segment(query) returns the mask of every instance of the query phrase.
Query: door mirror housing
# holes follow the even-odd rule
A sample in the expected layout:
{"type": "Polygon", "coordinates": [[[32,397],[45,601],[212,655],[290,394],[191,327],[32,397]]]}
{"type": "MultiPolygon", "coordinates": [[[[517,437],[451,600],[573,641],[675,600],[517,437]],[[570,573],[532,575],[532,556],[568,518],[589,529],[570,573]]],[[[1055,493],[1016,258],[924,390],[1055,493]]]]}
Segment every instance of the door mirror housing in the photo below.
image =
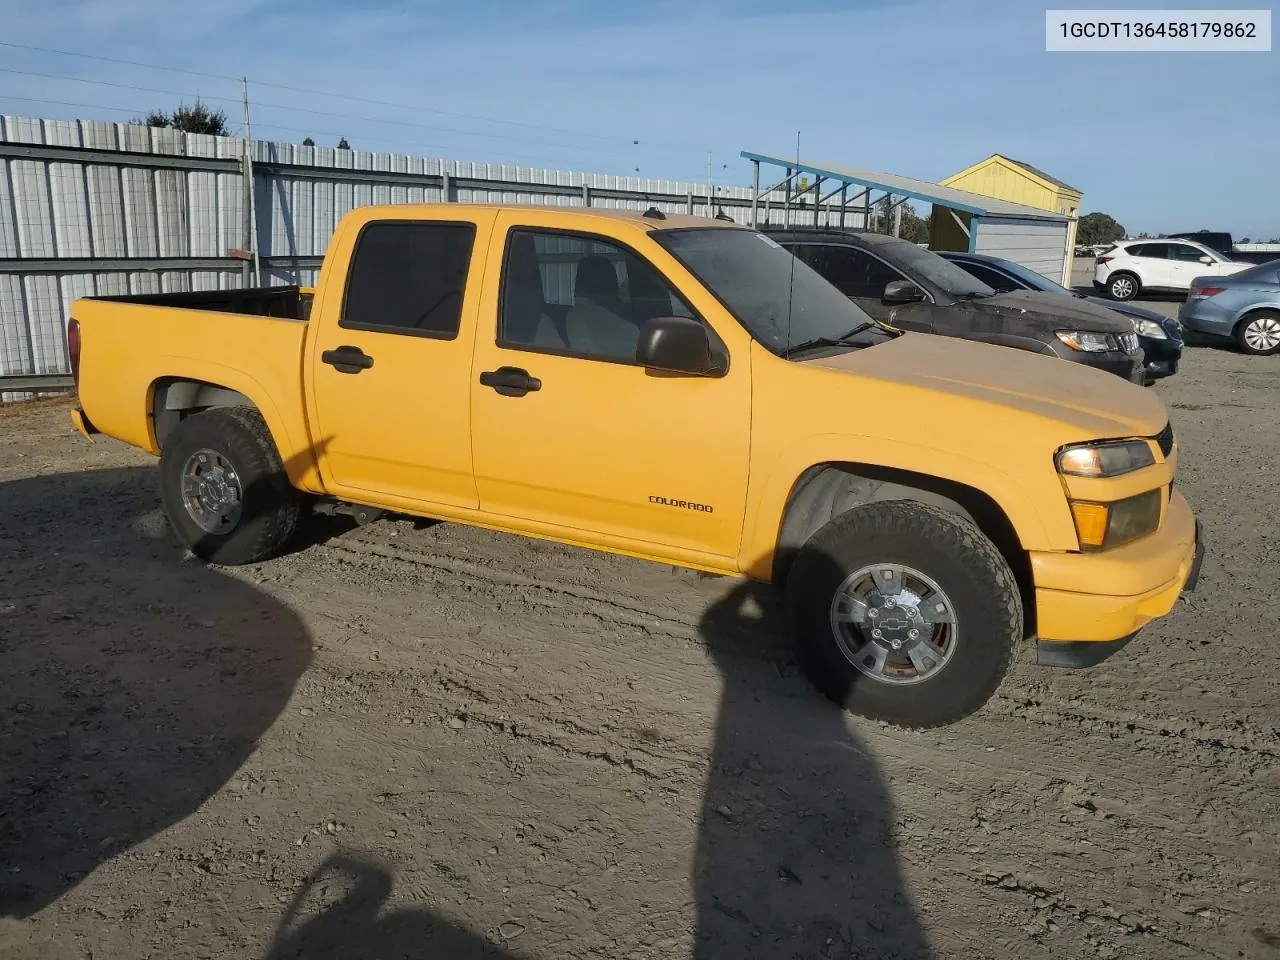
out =
{"type": "Polygon", "coordinates": [[[1203,255],[1199,258],[1199,262],[1203,264],[1209,265],[1215,262],[1213,258],[1208,255],[1203,255]]]}
{"type": "Polygon", "coordinates": [[[904,304],[925,301],[925,292],[914,283],[908,280],[896,280],[890,282],[885,286],[882,296],[882,303],[887,305],[904,304]]]}
{"type": "Polygon", "coordinates": [[[722,348],[714,341],[708,328],[700,321],[685,317],[668,316],[651,319],[641,328],[638,341],[636,359],[638,363],[652,370],[701,376],[723,376],[727,371],[727,359],[722,348]]]}

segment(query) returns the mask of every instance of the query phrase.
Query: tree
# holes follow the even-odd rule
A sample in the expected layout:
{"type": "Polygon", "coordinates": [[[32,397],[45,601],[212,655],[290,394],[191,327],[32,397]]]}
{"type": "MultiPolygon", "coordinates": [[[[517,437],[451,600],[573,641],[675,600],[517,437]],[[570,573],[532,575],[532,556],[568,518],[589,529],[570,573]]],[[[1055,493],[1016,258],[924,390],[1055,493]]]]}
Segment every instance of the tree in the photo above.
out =
{"type": "MultiPolygon", "coordinates": [[[[912,243],[927,243],[929,239],[929,226],[927,221],[919,217],[909,202],[903,200],[899,205],[901,210],[900,237],[912,243]]],[[[894,217],[897,209],[891,207],[890,198],[886,195],[878,201],[873,212],[872,230],[884,233],[892,233],[894,217]]]]}
{"type": "Polygon", "coordinates": [[[229,135],[226,113],[222,110],[211,110],[197,99],[195,106],[189,107],[183,103],[170,114],[155,109],[141,119],[135,118],[132,122],[154,127],[169,127],[188,133],[195,133],[222,136],[229,135]]]}
{"type": "Polygon", "coordinates": [[[315,147],[315,141],[310,137],[306,137],[302,142],[302,146],[315,147]]]}
{"type": "Polygon", "coordinates": [[[350,150],[351,148],[345,136],[341,137],[337,145],[337,149],[346,150],[350,150]]]}
{"type": "Polygon", "coordinates": [[[1107,214],[1099,212],[1091,212],[1081,217],[1078,224],[1077,233],[1077,242],[1083,246],[1091,246],[1115,242],[1123,238],[1126,234],[1125,227],[1107,214]]]}

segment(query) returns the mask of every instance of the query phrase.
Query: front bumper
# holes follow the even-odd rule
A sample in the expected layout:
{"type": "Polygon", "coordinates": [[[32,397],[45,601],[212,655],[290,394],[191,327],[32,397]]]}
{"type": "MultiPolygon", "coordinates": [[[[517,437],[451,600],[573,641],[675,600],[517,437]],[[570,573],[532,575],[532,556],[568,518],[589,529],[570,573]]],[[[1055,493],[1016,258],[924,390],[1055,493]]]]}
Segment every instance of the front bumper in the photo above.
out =
{"type": "Polygon", "coordinates": [[[1141,541],[1100,554],[1031,554],[1037,606],[1038,641],[1036,662],[1051,666],[1083,667],[1099,663],[1120,649],[1148,622],[1168,614],[1182,594],[1196,589],[1205,552],[1202,527],[1179,492],[1173,492],[1160,530],[1141,541]]]}
{"type": "Polygon", "coordinates": [[[1050,345],[1057,355],[1063,359],[1114,374],[1135,383],[1143,384],[1145,380],[1144,356],[1141,351],[1135,354],[1124,353],[1117,351],[1110,351],[1103,353],[1093,353],[1072,350],[1064,345],[1060,347],[1050,345]]]}
{"type": "Polygon", "coordinates": [[[1183,341],[1171,339],[1157,340],[1146,337],[1140,337],[1140,343],[1144,353],[1146,378],[1148,382],[1173,375],[1177,372],[1184,345],[1183,341]]]}

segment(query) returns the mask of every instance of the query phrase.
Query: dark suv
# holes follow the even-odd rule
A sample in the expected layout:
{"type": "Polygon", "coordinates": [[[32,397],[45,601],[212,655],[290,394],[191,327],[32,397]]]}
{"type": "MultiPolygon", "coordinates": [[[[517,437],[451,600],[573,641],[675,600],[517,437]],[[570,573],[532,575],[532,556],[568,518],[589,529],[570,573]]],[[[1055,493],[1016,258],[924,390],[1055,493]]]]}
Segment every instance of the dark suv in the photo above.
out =
{"type": "Polygon", "coordinates": [[[1112,311],[1082,301],[1030,290],[1000,293],[954,264],[915,243],[880,234],[814,230],[769,231],[769,236],[804,261],[877,320],[895,328],[997,344],[1054,356],[1102,369],[1139,384],[1145,383],[1144,357],[1132,324],[1112,311]]]}

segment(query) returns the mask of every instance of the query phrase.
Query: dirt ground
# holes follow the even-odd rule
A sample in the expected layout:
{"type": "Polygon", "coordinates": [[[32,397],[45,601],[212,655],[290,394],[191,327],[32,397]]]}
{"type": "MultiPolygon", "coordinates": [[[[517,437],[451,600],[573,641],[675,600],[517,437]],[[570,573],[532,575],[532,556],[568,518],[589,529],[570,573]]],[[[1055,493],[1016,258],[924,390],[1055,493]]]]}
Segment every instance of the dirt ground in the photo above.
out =
{"type": "Polygon", "coordinates": [[[248,957],[350,960],[510,958],[1112,958],[1280,958],[1280,686],[1277,675],[1280,360],[1193,348],[1180,375],[1155,388],[1168,402],[1183,451],[1180,484],[1204,521],[1209,551],[1199,589],[1114,659],[1085,673],[1037,669],[1026,649],[997,696],[980,715],[943,730],[914,735],[848,719],[824,703],[795,671],[770,597],[735,581],[455,526],[384,520],[358,529],[318,524],[310,545],[277,561],[235,570],[206,568],[177,549],[160,514],[153,461],[109,440],[91,446],[70,431],[65,400],[0,408],[0,955],[9,960],[248,957]]]}

